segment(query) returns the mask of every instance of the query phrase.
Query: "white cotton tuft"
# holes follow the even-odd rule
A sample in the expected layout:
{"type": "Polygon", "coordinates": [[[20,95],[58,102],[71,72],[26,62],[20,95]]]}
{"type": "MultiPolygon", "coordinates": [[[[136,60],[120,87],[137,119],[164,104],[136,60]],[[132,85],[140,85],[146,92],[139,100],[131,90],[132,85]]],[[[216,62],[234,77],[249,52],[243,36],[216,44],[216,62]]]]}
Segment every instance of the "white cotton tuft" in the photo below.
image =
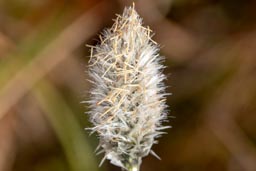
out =
{"type": "Polygon", "coordinates": [[[167,116],[165,111],[166,107],[165,88],[163,81],[166,77],[162,73],[164,66],[160,64],[163,57],[159,56],[159,46],[151,39],[152,31],[148,28],[142,27],[142,20],[133,7],[125,8],[122,16],[118,15],[113,26],[109,29],[105,30],[100,37],[100,44],[91,47],[91,54],[89,64],[89,75],[93,84],[91,91],[91,96],[88,102],[90,106],[90,120],[95,127],[90,128],[92,132],[97,132],[100,141],[99,145],[103,150],[105,156],[103,160],[108,159],[111,163],[129,171],[134,170],[138,171],[141,163],[142,157],[146,156],[150,153],[157,156],[151,149],[152,145],[157,143],[156,139],[163,134],[162,130],[167,128],[167,126],[162,126],[162,122],[166,120],[167,116]]]}

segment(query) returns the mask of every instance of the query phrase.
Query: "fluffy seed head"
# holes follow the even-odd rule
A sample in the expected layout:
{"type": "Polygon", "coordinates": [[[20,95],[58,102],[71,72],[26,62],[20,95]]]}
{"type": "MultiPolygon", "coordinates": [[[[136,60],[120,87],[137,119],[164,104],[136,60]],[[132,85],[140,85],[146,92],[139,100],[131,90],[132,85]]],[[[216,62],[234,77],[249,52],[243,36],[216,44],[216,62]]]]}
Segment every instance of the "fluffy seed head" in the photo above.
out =
{"type": "Polygon", "coordinates": [[[151,149],[152,145],[157,143],[156,138],[163,134],[162,130],[167,126],[162,126],[162,122],[166,120],[165,107],[166,109],[165,97],[163,81],[165,77],[162,73],[163,66],[161,64],[162,57],[158,54],[159,49],[157,43],[152,40],[152,31],[148,28],[142,26],[142,20],[133,7],[125,8],[122,16],[117,15],[114,25],[109,29],[105,30],[100,37],[100,43],[95,46],[91,46],[91,54],[89,64],[89,73],[93,87],[91,90],[91,97],[88,102],[90,106],[90,120],[95,127],[90,128],[92,132],[96,132],[100,141],[99,146],[105,154],[103,161],[106,159],[110,160],[112,164],[119,166],[127,170],[138,171],[141,163],[141,159],[150,153],[157,156],[151,149]]]}

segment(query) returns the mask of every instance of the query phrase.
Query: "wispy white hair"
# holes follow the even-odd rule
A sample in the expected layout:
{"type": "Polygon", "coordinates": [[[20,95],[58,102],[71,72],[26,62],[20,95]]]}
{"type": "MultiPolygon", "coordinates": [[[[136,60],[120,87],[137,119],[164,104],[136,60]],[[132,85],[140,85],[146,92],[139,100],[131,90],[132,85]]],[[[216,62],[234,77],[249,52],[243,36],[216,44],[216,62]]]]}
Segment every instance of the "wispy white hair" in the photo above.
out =
{"type": "Polygon", "coordinates": [[[109,29],[105,30],[100,37],[100,44],[91,47],[91,54],[89,64],[89,74],[93,86],[90,92],[91,96],[89,101],[90,109],[89,113],[91,121],[95,127],[90,128],[92,132],[96,132],[100,141],[99,146],[105,154],[103,160],[108,159],[113,164],[127,170],[138,171],[141,163],[141,159],[150,153],[157,156],[151,149],[152,145],[157,143],[156,139],[164,133],[161,131],[169,126],[162,126],[162,122],[166,120],[167,116],[166,111],[166,98],[165,87],[162,81],[166,78],[162,72],[164,67],[161,63],[163,57],[159,56],[159,47],[157,43],[152,40],[152,31],[147,27],[142,27],[142,20],[133,7],[125,8],[122,16],[118,15],[113,26],[109,29]]]}

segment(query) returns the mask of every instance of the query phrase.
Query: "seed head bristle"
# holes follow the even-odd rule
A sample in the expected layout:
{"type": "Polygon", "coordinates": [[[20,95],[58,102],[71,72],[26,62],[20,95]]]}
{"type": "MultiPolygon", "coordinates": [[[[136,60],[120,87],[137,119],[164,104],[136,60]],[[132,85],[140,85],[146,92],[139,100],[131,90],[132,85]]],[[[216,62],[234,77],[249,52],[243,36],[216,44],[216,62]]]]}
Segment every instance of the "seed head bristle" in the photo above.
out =
{"type": "Polygon", "coordinates": [[[106,29],[100,37],[100,43],[95,46],[91,46],[91,53],[89,63],[89,74],[94,84],[91,90],[91,97],[89,102],[90,108],[90,120],[93,124],[92,132],[97,132],[100,142],[100,147],[105,151],[105,156],[103,160],[108,159],[113,164],[130,171],[138,171],[141,163],[141,159],[150,153],[156,155],[151,149],[152,145],[156,143],[155,139],[162,135],[162,129],[168,128],[161,123],[166,120],[165,103],[166,99],[164,92],[165,88],[163,81],[166,77],[161,73],[164,67],[161,63],[162,57],[158,54],[159,48],[156,42],[152,40],[152,31],[147,27],[142,27],[142,20],[137,13],[134,7],[125,8],[122,16],[118,15],[113,25],[110,29],[106,29]]]}

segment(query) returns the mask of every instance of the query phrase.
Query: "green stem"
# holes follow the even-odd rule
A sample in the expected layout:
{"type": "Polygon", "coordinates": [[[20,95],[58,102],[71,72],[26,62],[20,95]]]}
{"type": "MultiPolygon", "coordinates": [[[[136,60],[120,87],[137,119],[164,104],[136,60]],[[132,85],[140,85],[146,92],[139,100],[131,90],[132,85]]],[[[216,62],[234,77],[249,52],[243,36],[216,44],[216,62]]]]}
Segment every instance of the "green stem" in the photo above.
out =
{"type": "Polygon", "coordinates": [[[128,169],[130,170],[127,171],[139,171],[139,168],[135,166],[128,169]]]}
{"type": "Polygon", "coordinates": [[[127,159],[124,163],[124,165],[126,169],[123,169],[123,171],[140,171],[141,159],[142,158],[134,158],[127,156],[127,159]]]}
{"type": "MultiPolygon", "coordinates": [[[[137,165],[131,165],[131,167],[129,167],[127,171],[139,171],[139,166],[137,165]]],[[[124,169],[124,171],[125,171],[125,170],[124,169]]]]}

